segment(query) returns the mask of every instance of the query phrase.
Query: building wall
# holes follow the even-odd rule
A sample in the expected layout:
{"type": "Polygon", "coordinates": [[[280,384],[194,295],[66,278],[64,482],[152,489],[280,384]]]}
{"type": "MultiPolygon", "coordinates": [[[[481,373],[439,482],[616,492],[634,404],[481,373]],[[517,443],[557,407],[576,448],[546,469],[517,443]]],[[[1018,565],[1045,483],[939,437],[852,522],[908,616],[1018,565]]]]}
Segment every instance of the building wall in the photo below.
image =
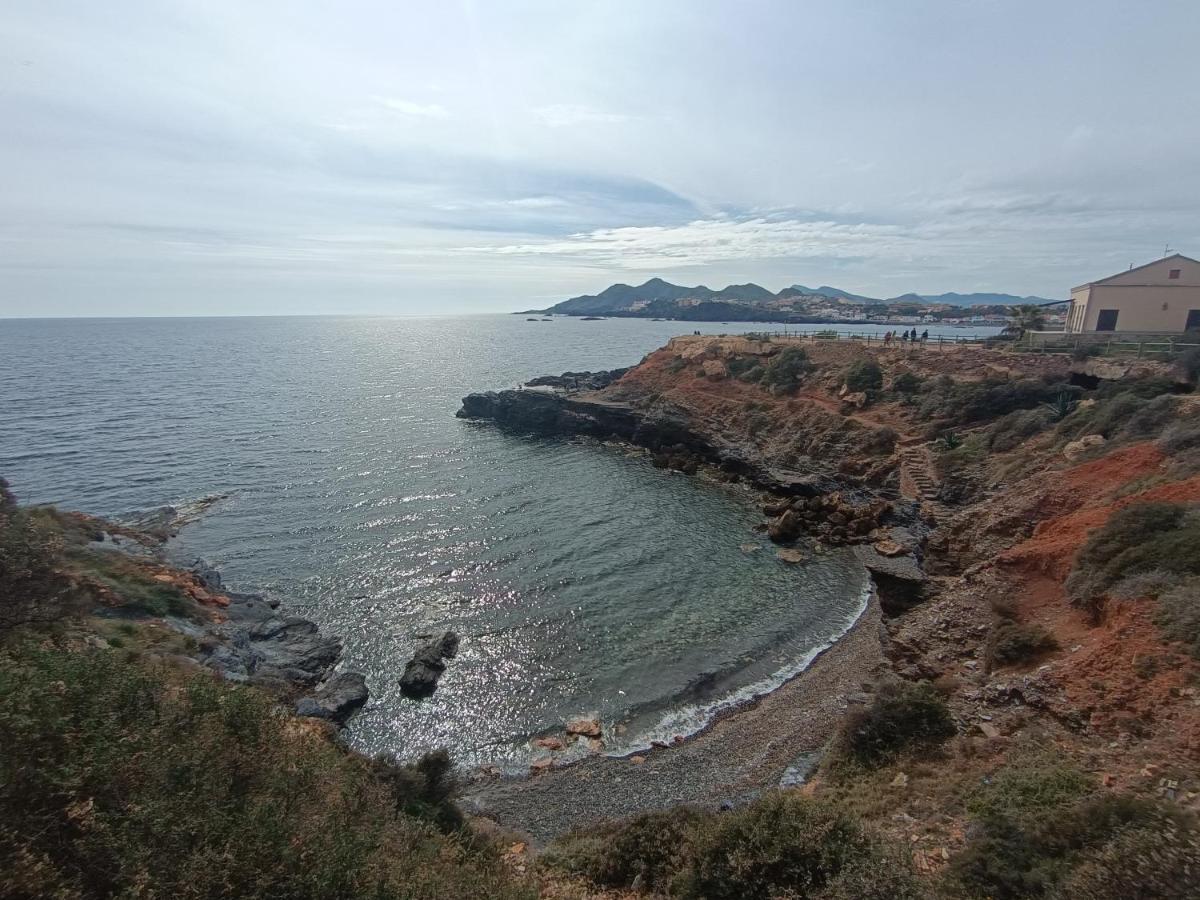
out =
{"type": "Polygon", "coordinates": [[[1088,298],[1090,291],[1090,287],[1080,287],[1071,292],[1071,304],[1065,328],[1069,332],[1078,332],[1083,330],[1083,322],[1086,316],[1088,298]]]}
{"type": "Polygon", "coordinates": [[[1095,284],[1131,286],[1159,285],[1166,286],[1200,286],[1200,264],[1183,257],[1173,256],[1162,259],[1141,267],[1106,278],[1095,284]],[[1175,269],[1180,270],[1180,278],[1171,280],[1168,273],[1175,269]]]}
{"type": "Polygon", "coordinates": [[[1184,332],[1189,310],[1200,310],[1200,286],[1168,286],[1150,285],[1134,286],[1098,284],[1091,286],[1081,331],[1094,331],[1101,311],[1111,309],[1119,310],[1115,331],[1139,332],[1184,332]]]}
{"type": "Polygon", "coordinates": [[[1183,333],[1190,310],[1200,310],[1200,263],[1182,257],[1168,257],[1145,266],[1076,288],[1072,292],[1072,311],[1065,329],[1070,332],[1095,332],[1101,310],[1119,310],[1115,332],[1170,333],[1183,333]],[[1178,278],[1169,277],[1172,270],[1178,270],[1178,278]]]}

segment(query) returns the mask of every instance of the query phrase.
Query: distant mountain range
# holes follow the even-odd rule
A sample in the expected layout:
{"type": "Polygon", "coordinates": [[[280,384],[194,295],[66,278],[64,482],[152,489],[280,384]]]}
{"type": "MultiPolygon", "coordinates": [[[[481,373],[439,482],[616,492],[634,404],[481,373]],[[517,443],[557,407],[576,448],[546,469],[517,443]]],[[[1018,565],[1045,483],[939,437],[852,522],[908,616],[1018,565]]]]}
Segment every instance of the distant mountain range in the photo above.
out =
{"type": "Polygon", "coordinates": [[[681,318],[699,320],[703,317],[716,319],[752,320],[769,312],[772,318],[801,318],[819,315],[822,308],[856,306],[877,308],[880,313],[886,312],[885,307],[909,306],[988,307],[1051,303],[1047,298],[996,293],[922,295],[910,293],[887,299],[874,298],[856,294],[831,286],[812,288],[797,284],[775,293],[755,283],[732,285],[716,290],[703,286],[689,287],[672,284],[660,278],[652,278],[640,286],[614,284],[598,294],[574,297],[542,310],[528,310],[524,312],[584,316],[614,315],[644,317],[681,318]]]}

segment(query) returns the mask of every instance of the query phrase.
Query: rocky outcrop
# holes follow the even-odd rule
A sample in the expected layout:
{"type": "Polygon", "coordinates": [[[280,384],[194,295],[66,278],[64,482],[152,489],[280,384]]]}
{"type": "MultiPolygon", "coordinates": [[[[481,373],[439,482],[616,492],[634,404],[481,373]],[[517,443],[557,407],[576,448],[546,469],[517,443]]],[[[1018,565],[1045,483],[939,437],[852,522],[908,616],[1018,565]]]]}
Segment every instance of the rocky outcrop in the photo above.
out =
{"type": "Polygon", "coordinates": [[[399,682],[401,691],[406,697],[415,698],[427,697],[435,691],[438,681],[447,666],[445,660],[454,658],[457,654],[460,639],[453,631],[447,631],[442,637],[420,648],[407,664],[399,682]]]}
{"type": "Polygon", "coordinates": [[[354,672],[345,672],[336,675],[320,686],[310,695],[300,698],[294,706],[297,715],[330,720],[343,725],[349,717],[366,703],[369,695],[364,676],[354,672]]]}
{"type": "Polygon", "coordinates": [[[867,545],[859,545],[854,548],[855,556],[870,574],[875,585],[881,608],[887,616],[898,616],[925,600],[927,578],[916,558],[910,555],[886,555],[874,547],[867,545]]]}
{"type": "Polygon", "coordinates": [[[296,704],[298,714],[320,717],[343,724],[369,697],[363,675],[349,672],[333,675],[344,648],[340,639],[322,634],[316,623],[303,618],[281,614],[278,602],[257,594],[226,590],[219,572],[203,560],[196,560],[190,572],[214,598],[220,596],[222,612],[220,620],[202,623],[169,616],[167,624],[194,639],[199,647],[198,662],[230,681],[255,684],[288,697],[304,694],[296,704]]]}
{"type": "Polygon", "coordinates": [[[764,505],[764,514],[776,517],[768,524],[768,535],[775,543],[787,543],[806,534],[816,535],[826,543],[841,544],[866,541],[892,507],[887,501],[875,499],[856,503],[838,490],[827,494],[772,502],[764,505]]]}
{"type": "Polygon", "coordinates": [[[702,465],[712,466],[731,476],[770,492],[786,496],[808,496],[837,489],[840,482],[830,475],[792,470],[765,463],[753,448],[726,443],[692,424],[684,414],[664,406],[641,407],[602,399],[573,397],[546,391],[509,390],[474,393],[464,397],[457,418],[487,420],[506,430],[542,435],[583,436],[628,442],[651,450],[656,465],[693,473],[702,465]]]}
{"type": "Polygon", "coordinates": [[[526,386],[535,387],[549,387],[565,390],[600,390],[610,385],[621,378],[629,369],[629,367],[611,370],[592,372],[567,372],[558,376],[546,375],[537,377],[526,382],[526,386]]]}

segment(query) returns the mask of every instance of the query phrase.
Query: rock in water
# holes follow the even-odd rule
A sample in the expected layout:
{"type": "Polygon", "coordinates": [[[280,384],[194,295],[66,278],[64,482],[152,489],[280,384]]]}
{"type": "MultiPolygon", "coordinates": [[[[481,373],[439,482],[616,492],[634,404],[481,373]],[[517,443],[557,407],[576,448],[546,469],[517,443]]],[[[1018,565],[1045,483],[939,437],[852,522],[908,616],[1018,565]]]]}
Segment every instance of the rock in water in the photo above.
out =
{"type": "Polygon", "coordinates": [[[573,719],[566,724],[565,730],[568,735],[575,735],[592,738],[599,738],[602,732],[601,725],[598,717],[592,716],[586,716],[573,719]]]}
{"type": "Polygon", "coordinates": [[[402,694],[408,697],[425,697],[431,695],[436,688],[438,680],[446,667],[445,660],[456,657],[460,639],[453,631],[447,631],[442,637],[418,650],[407,664],[399,682],[402,694]]]}

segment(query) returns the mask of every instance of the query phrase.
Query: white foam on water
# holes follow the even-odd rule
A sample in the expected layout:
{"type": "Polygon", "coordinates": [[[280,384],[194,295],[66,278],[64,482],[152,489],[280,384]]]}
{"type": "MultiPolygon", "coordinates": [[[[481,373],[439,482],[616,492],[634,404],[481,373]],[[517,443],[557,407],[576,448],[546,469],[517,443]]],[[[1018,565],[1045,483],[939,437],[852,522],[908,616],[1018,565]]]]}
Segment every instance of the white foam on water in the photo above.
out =
{"type": "Polygon", "coordinates": [[[770,675],[710,702],[686,705],[666,712],[654,726],[638,734],[619,746],[609,746],[606,756],[621,757],[637,751],[649,750],[655,742],[670,745],[677,736],[688,737],[701,731],[722,713],[769,694],[808,668],[819,655],[833,646],[854,627],[868,607],[873,589],[873,582],[868,577],[860,594],[856,608],[843,619],[840,628],[824,642],[770,675]]]}

